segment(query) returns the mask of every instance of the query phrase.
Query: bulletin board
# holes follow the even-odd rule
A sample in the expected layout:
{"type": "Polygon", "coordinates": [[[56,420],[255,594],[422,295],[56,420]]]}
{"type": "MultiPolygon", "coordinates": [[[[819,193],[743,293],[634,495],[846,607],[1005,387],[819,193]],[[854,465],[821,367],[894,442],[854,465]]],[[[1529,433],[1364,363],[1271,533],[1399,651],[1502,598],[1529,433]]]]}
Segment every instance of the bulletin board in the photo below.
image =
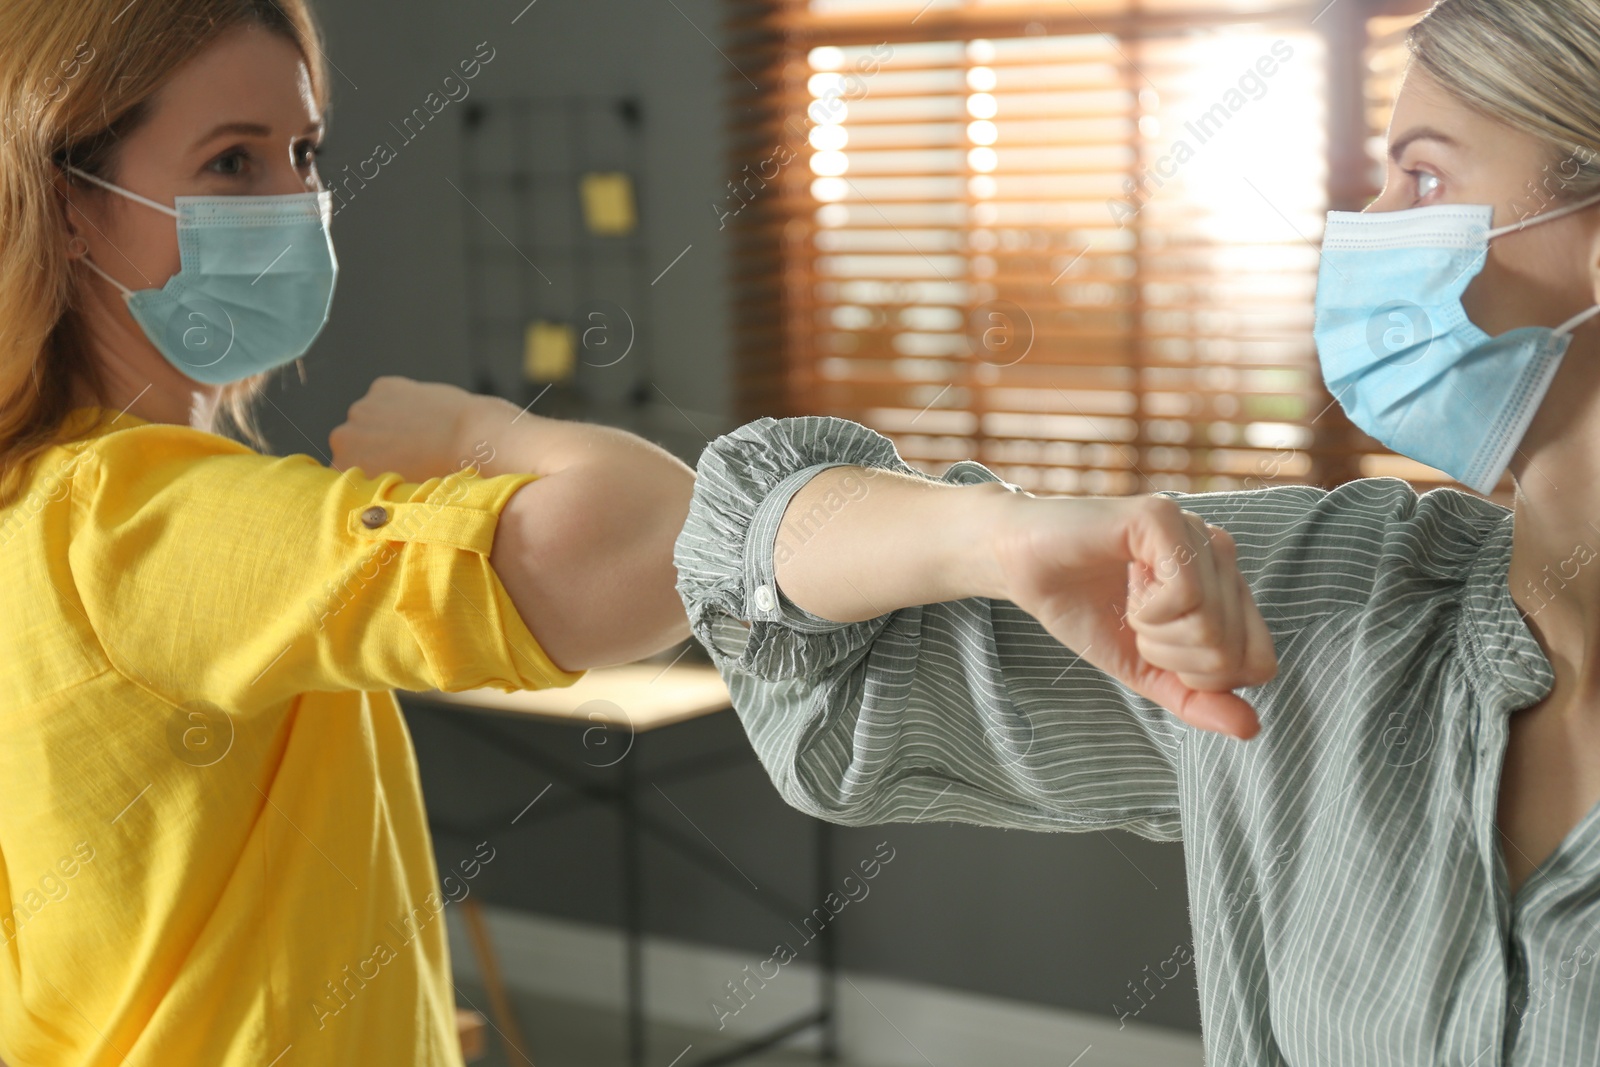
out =
{"type": "Polygon", "coordinates": [[[642,159],[643,109],[638,98],[570,95],[477,100],[462,111],[458,197],[464,244],[470,359],[475,390],[509,398],[535,412],[558,417],[582,417],[610,407],[639,405],[649,401],[651,380],[642,159]]]}

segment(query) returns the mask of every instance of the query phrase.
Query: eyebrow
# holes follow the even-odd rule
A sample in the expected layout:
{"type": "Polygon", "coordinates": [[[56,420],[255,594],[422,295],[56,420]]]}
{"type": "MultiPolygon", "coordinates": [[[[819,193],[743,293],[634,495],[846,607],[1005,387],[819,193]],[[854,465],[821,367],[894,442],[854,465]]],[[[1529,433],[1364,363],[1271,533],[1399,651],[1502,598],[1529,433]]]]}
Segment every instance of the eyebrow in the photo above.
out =
{"type": "Polygon", "coordinates": [[[1389,154],[1391,161],[1398,162],[1406,149],[1414,143],[1421,140],[1430,140],[1452,148],[1460,148],[1460,143],[1448,135],[1432,127],[1423,127],[1411,131],[1390,145],[1389,154]]]}
{"type": "MultiPolygon", "coordinates": [[[[255,123],[233,122],[219,125],[211,130],[196,141],[192,150],[197,149],[225,135],[233,135],[267,137],[273,133],[270,127],[255,123]]],[[[323,129],[323,124],[313,121],[304,132],[307,136],[319,134],[323,129]]]]}

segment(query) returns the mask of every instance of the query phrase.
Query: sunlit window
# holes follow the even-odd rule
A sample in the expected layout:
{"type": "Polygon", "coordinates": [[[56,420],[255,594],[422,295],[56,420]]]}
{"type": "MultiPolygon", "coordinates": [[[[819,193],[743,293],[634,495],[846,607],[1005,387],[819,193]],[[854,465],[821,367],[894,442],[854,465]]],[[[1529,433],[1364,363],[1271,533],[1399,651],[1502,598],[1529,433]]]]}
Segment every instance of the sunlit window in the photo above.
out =
{"type": "MultiPolygon", "coordinates": [[[[1016,4],[926,0],[772,0],[759,7],[788,35],[772,51],[776,79],[765,93],[799,160],[745,230],[750,264],[777,262],[777,277],[741,270],[745,337],[745,378],[764,413],[822,413],[857,419],[891,436],[907,460],[934,474],[969,456],[1035,492],[1118,494],[1164,489],[1199,491],[1318,479],[1320,457],[1351,448],[1349,424],[1328,407],[1311,341],[1318,249],[1331,184],[1326,30],[1313,7],[1258,2],[1251,17],[1221,17],[1225,4],[1111,2],[1016,4]]],[[[1375,109],[1395,77],[1393,49],[1375,61],[1375,109]]]]}

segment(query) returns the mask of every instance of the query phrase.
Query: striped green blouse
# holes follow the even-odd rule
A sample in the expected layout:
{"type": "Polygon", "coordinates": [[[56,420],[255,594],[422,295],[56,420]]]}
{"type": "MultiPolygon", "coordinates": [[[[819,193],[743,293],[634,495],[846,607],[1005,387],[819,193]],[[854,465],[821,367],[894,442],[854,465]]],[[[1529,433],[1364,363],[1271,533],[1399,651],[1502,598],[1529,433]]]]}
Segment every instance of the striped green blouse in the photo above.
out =
{"type": "MultiPolygon", "coordinates": [[[[1250,743],[1192,729],[1072,654],[1012,602],[980,599],[909,608],[867,621],[838,625],[797,608],[773,581],[779,522],[793,493],[826,466],[857,465],[916,474],[885,436],[839,418],[760,419],[712,442],[703,454],[689,519],[675,546],[679,588],[696,635],[715,659],[761,761],[791,806],[845,825],[948,820],[1047,831],[1118,829],[1184,845],[1207,1061],[1220,1067],[1600,1064],[1600,808],[1594,809],[1511,898],[1495,820],[1509,715],[1548,693],[1554,673],[1508,591],[1512,513],[1450,488],[1419,495],[1400,479],[1361,479],[1329,492],[1306,486],[1170,497],[1235,535],[1239,562],[1274,636],[1281,671],[1269,684],[1239,691],[1258,710],[1263,729],[1250,743]]],[[[942,477],[953,484],[1002,481],[982,464],[963,460],[942,477]]]]}

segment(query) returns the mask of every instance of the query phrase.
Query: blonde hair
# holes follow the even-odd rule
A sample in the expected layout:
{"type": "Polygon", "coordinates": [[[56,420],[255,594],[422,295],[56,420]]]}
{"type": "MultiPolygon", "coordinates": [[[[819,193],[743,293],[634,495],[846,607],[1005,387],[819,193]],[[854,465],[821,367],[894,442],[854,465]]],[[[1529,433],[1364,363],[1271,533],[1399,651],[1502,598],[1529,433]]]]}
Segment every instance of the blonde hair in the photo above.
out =
{"type": "Polygon", "coordinates": [[[1550,154],[1542,187],[1555,197],[1570,200],[1600,192],[1600,30],[1600,0],[1438,0],[1407,35],[1411,60],[1458,98],[1488,116],[1546,141],[1550,154]]]}
{"type": "MultiPolygon", "coordinates": [[[[318,106],[326,107],[327,82],[317,25],[304,0],[91,0],[7,0],[0,24],[0,505],[16,496],[34,459],[60,439],[76,386],[109,407],[103,378],[88,349],[80,304],[82,278],[67,253],[69,237],[54,185],[65,163],[114,182],[118,145],[147,119],[150,100],[174,72],[230,28],[256,25],[291,39],[304,54],[318,106]]],[[[264,373],[223,387],[220,410],[247,441],[264,451],[268,446],[254,420],[252,406],[269,378],[264,373]]]]}

